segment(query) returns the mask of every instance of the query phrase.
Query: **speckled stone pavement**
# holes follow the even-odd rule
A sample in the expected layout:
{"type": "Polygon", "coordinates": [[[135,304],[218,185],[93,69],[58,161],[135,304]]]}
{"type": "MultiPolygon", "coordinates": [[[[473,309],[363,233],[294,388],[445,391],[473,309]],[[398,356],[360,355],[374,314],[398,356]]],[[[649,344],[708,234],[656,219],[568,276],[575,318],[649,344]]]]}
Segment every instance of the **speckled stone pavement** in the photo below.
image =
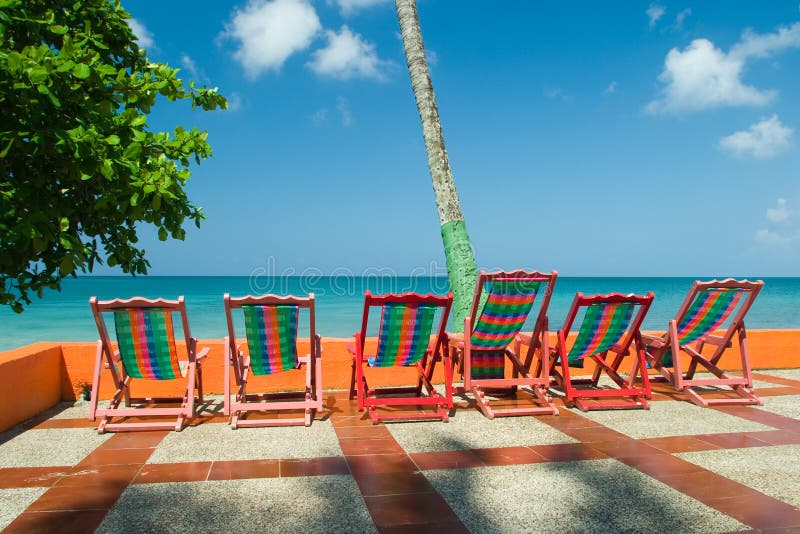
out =
{"type": "MultiPolygon", "coordinates": [[[[424,422],[373,425],[342,392],[326,392],[325,408],[310,427],[231,430],[219,412],[219,399],[211,399],[204,412],[180,433],[157,431],[98,435],[86,418],[86,404],[63,404],[0,436],[0,530],[13,532],[399,532],[800,532],[800,370],[758,371],[755,378],[765,406],[695,407],[663,385],[655,384],[651,410],[582,413],[561,407],[560,415],[487,420],[477,411],[467,395],[458,396],[456,412],[448,423],[424,422]]],[[[527,404],[522,392],[517,400],[498,400],[498,405],[527,404]]]]}

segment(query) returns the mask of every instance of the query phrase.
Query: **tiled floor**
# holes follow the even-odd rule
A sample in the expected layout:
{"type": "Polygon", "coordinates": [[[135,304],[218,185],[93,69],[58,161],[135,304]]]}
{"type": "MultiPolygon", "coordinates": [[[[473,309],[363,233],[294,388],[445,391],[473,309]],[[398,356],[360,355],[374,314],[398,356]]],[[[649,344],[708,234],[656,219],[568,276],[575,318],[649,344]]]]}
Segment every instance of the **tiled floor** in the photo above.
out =
{"type": "Polygon", "coordinates": [[[763,371],[757,374],[764,407],[737,406],[705,409],[686,403],[664,386],[657,386],[651,410],[580,413],[560,406],[560,415],[487,420],[463,397],[449,423],[425,422],[372,425],[341,392],[326,392],[326,412],[309,428],[230,429],[218,412],[218,400],[191,426],[179,433],[159,431],[97,435],[85,418],[86,404],[54,409],[0,436],[0,528],[8,532],[254,532],[277,531],[340,532],[712,532],[800,532],[800,479],[797,474],[800,449],[800,371],[763,371]]]}

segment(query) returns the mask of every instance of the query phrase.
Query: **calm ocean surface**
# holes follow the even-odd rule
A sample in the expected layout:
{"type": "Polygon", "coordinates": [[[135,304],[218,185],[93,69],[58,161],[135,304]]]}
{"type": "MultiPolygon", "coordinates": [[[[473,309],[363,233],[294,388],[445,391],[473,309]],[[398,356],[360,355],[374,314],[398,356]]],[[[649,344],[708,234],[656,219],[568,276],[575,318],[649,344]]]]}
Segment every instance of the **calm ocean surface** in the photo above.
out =
{"type": "MultiPolygon", "coordinates": [[[[89,296],[96,295],[101,299],[126,298],[133,296],[173,298],[185,295],[193,337],[210,339],[225,337],[226,331],[222,295],[227,291],[233,296],[270,293],[303,295],[312,291],[316,295],[317,331],[324,336],[348,337],[359,328],[364,290],[369,289],[375,293],[409,291],[444,293],[448,291],[447,278],[407,277],[386,278],[364,277],[335,278],[327,277],[301,278],[195,277],[102,277],[95,276],[65,280],[62,292],[48,292],[43,299],[35,299],[25,312],[19,315],[0,307],[0,350],[7,350],[38,341],[95,341],[98,336],[88,303],[89,296]]],[[[645,321],[645,329],[664,330],[687,292],[694,278],[606,278],[560,277],[556,285],[549,312],[551,330],[559,329],[574,295],[578,290],[585,294],[617,292],[636,293],[655,292],[655,301],[645,321]]],[[[766,278],[763,290],[749,313],[746,323],[749,328],[800,328],[800,278],[766,278]]]]}

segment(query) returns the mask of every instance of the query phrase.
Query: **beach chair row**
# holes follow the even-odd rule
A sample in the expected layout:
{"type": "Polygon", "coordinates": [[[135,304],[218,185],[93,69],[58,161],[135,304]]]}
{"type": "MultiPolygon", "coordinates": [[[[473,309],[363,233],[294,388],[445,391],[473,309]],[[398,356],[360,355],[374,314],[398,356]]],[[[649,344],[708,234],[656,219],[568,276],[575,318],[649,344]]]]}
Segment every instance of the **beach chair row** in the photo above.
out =
{"type": "MultiPolygon", "coordinates": [[[[700,407],[721,404],[762,404],[752,389],[752,373],[746,345],[745,317],[764,283],[733,279],[695,282],[663,335],[642,334],[641,326],[654,298],[653,294],[576,295],[564,321],[552,341],[547,312],[558,275],[555,271],[481,272],[462,333],[445,332],[453,297],[411,293],[379,295],[365,294],[362,324],[347,347],[352,358],[350,396],[357,399],[358,411],[367,411],[372,421],[428,419],[447,421],[454,409],[454,376],[462,378],[464,393],[471,393],[476,405],[486,417],[559,414],[552,394],[562,395],[565,405],[583,410],[649,408],[652,380],[665,381],[700,407]],[[405,387],[371,388],[367,379],[376,368],[416,368],[416,383],[405,387]],[[721,370],[720,358],[737,341],[742,364],[737,374],[721,370]],[[516,396],[523,387],[530,402],[495,408],[490,397],[516,396]],[[367,343],[370,310],[380,311],[377,341],[367,343]],[[697,389],[708,386],[726,387],[734,397],[710,398],[697,389]],[[437,364],[442,364],[443,383],[438,391],[433,382],[437,364]],[[523,332],[526,322],[533,327],[523,332]]],[[[197,404],[203,402],[202,364],[210,349],[198,350],[196,338],[191,337],[184,300],[131,298],[100,301],[94,296],[89,300],[99,332],[89,416],[93,421],[99,418],[98,432],[167,428],[179,431],[196,413],[197,404]],[[134,399],[129,392],[132,379],[186,380],[186,393],[178,399],[134,399]],[[103,368],[108,369],[116,391],[105,408],[99,405],[99,387],[103,368]],[[187,361],[179,361],[172,318],[180,317],[188,355],[187,361]],[[166,416],[171,420],[134,420],[140,416],[166,416]],[[105,320],[114,325],[116,344],[112,343],[105,320]],[[180,405],[158,406],[162,400],[180,405]]],[[[310,425],[315,412],[322,411],[322,341],[316,333],[314,297],[264,295],[235,298],[223,296],[228,333],[224,343],[224,411],[232,427],[310,425]],[[305,373],[305,390],[293,393],[253,394],[247,390],[249,377],[294,372],[305,373]],[[309,334],[307,355],[297,352],[301,310],[306,310],[309,334]],[[249,411],[300,411],[301,417],[250,418],[249,411]],[[245,339],[237,342],[234,315],[243,315],[245,339]]]]}

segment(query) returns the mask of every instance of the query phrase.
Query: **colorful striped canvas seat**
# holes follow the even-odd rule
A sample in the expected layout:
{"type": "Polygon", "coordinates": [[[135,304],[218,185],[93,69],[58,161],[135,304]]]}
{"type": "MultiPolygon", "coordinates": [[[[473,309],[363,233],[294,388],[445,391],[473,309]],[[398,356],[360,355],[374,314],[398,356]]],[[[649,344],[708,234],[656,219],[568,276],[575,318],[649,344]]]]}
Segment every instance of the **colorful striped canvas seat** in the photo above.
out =
{"type": "Polygon", "coordinates": [[[490,286],[483,308],[470,336],[471,350],[471,377],[476,379],[504,378],[505,350],[519,333],[527,319],[542,283],[538,281],[503,280],[486,283],[490,286]]]}
{"type": "Polygon", "coordinates": [[[429,347],[431,333],[437,308],[437,306],[413,303],[388,303],[383,305],[377,353],[375,357],[368,359],[369,366],[377,367],[404,366],[415,364],[422,359],[429,347]]]}
{"type": "Polygon", "coordinates": [[[258,305],[242,305],[244,314],[247,344],[249,349],[251,372],[256,375],[269,375],[297,368],[298,363],[297,342],[299,311],[298,306],[294,305],[262,306],[258,305]]]}
{"type": "Polygon", "coordinates": [[[185,376],[178,362],[171,312],[158,308],[126,308],[114,310],[114,320],[119,351],[123,366],[128,375],[134,378],[142,378],[160,380],[170,380],[185,376]]]}
{"type": "Polygon", "coordinates": [[[631,302],[603,303],[588,305],[576,340],[567,357],[570,367],[583,367],[584,358],[606,351],[620,341],[627,331],[631,321],[634,306],[631,302]]]}
{"type": "Polygon", "coordinates": [[[687,344],[706,337],[724,323],[736,308],[745,292],[743,289],[715,288],[700,291],[678,325],[678,337],[681,344],[687,344]]]}

